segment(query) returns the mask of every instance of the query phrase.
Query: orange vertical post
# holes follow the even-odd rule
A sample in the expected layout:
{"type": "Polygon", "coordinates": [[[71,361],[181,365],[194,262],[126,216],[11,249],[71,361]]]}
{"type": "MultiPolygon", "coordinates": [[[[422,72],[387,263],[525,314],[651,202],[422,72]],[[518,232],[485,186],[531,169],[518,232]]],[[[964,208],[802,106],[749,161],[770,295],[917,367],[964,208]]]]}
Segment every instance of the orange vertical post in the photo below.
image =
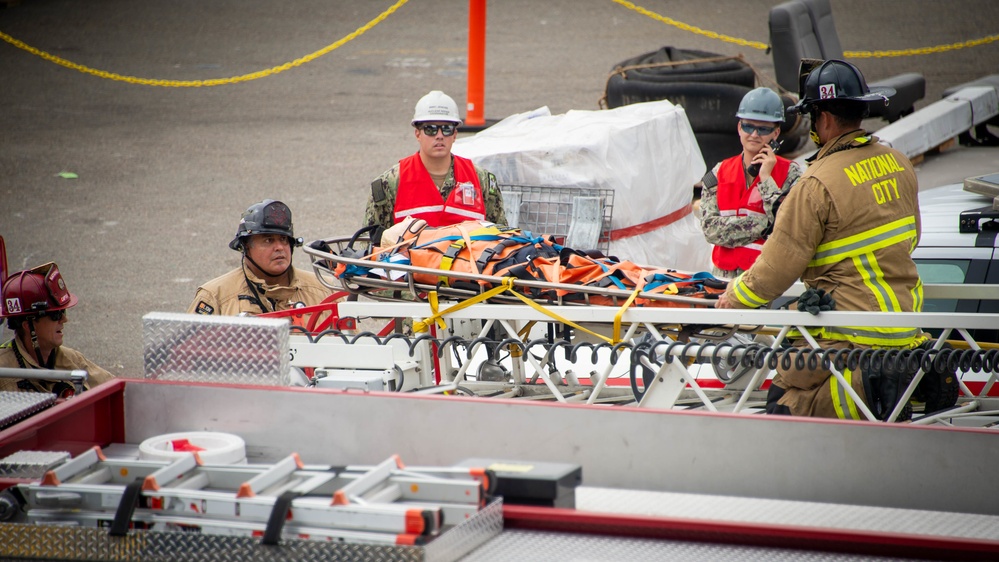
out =
{"type": "Polygon", "coordinates": [[[486,0],[469,0],[468,60],[467,85],[467,100],[465,126],[481,126],[485,124],[484,110],[485,54],[486,32],[486,0]]]}

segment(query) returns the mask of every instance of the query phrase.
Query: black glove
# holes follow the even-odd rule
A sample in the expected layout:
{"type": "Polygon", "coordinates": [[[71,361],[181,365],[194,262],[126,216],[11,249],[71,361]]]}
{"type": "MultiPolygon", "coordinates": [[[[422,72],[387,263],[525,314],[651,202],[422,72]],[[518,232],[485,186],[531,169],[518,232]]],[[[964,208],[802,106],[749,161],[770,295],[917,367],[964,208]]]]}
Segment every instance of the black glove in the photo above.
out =
{"type": "Polygon", "coordinates": [[[797,309],[800,311],[806,311],[813,315],[817,315],[823,311],[835,310],[835,300],[822,289],[817,289],[809,288],[797,299],[797,309]]]}
{"type": "Polygon", "coordinates": [[[320,240],[315,240],[309,243],[308,246],[313,249],[324,252],[331,253],[333,252],[331,248],[326,241],[319,239],[320,240]]]}

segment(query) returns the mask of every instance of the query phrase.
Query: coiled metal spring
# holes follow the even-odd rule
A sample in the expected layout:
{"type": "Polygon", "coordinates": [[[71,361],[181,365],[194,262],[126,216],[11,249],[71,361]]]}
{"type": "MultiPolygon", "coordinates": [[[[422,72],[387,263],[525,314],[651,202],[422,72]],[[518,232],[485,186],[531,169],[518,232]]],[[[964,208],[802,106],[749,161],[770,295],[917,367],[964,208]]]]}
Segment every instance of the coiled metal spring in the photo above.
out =
{"type": "MultiPolygon", "coordinates": [[[[616,363],[624,350],[629,350],[632,375],[639,366],[647,369],[648,364],[659,366],[681,357],[704,363],[722,364],[729,369],[806,369],[866,369],[872,366],[894,369],[933,371],[967,371],[991,373],[999,373],[999,349],[978,350],[953,348],[929,349],[926,345],[912,349],[840,349],[784,347],[775,349],[761,344],[734,344],[727,342],[679,342],[670,340],[610,343],[581,342],[574,344],[567,341],[542,338],[526,341],[513,338],[498,340],[482,337],[470,340],[457,336],[438,338],[423,334],[414,337],[398,333],[381,336],[368,331],[351,334],[332,329],[313,335],[294,325],[292,329],[307,336],[310,342],[316,342],[325,337],[338,337],[346,344],[353,344],[361,340],[369,340],[379,345],[387,345],[396,340],[405,342],[412,358],[421,342],[435,344],[437,357],[441,358],[451,348],[464,347],[466,357],[470,360],[482,344],[491,359],[498,359],[501,352],[515,347],[525,354],[540,348],[546,356],[561,348],[565,350],[565,358],[574,363],[587,351],[592,364],[598,363],[600,350],[609,350],[610,363],[616,363]],[[646,365],[640,365],[644,357],[646,365]]],[[[722,378],[726,384],[735,380],[722,378]]]]}
{"type": "Polygon", "coordinates": [[[672,342],[663,340],[658,342],[638,344],[632,352],[632,362],[637,362],[643,357],[658,364],[657,356],[663,355],[665,362],[670,363],[677,357],[692,357],[698,362],[724,362],[731,367],[782,369],[820,369],[854,370],[881,366],[891,369],[950,371],[969,371],[991,373],[999,372],[999,349],[976,350],[947,347],[936,349],[921,347],[910,349],[837,349],[788,347],[775,349],[759,344],[672,342]]]}

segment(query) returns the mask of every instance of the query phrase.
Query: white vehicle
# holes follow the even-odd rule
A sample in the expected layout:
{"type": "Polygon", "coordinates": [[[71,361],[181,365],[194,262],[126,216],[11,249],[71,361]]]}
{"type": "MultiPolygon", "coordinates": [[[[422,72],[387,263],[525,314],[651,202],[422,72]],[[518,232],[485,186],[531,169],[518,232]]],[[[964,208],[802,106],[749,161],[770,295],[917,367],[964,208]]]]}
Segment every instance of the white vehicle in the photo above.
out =
{"type": "MultiPolygon", "coordinates": [[[[995,285],[992,294],[999,292],[999,211],[994,206],[994,196],[982,194],[993,190],[999,196],[999,173],[967,179],[963,184],[952,184],[930,189],[920,193],[922,236],[913,256],[924,284],[980,284],[995,285]]],[[[924,305],[924,312],[961,312],[982,313],[999,311],[999,301],[966,291],[965,298],[929,299],[924,305]]],[[[974,334],[977,341],[999,342],[999,330],[979,330],[974,334]]]]}

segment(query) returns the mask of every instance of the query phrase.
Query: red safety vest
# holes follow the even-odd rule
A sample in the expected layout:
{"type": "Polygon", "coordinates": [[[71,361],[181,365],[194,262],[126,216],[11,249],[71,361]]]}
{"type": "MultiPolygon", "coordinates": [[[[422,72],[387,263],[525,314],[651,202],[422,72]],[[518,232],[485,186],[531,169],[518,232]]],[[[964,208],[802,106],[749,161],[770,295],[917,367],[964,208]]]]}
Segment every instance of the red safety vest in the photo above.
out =
{"type": "Polygon", "coordinates": [[[400,161],[399,182],[394,209],[394,224],[409,216],[424,220],[432,227],[446,226],[470,220],[484,220],[486,211],[482,189],[474,166],[471,160],[452,155],[456,185],[445,201],[424,165],[418,153],[400,161]]]}
{"type": "MultiPolygon", "coordinates": [[[[745,188],[745,172],[742,162],[742,154],[723,160],[717,174],[717,205],[721,216],[742,216],[765,215],[762,199],[757,196],[754,201],[750,202],[751,196],[755,193],[760,177],[754,178],[749,188],[745,188]]],[[[761,238],[745,246],[733,248],[715,245],[712,252],[712,261],[720,270],[731,271],[738,269],[746,270],[750,268],[759,255],[765,240],[761,238]]],[[[787,177],[791,161],[778,156],[771,176],[778,186],[782,186],[787,177]]]]}

